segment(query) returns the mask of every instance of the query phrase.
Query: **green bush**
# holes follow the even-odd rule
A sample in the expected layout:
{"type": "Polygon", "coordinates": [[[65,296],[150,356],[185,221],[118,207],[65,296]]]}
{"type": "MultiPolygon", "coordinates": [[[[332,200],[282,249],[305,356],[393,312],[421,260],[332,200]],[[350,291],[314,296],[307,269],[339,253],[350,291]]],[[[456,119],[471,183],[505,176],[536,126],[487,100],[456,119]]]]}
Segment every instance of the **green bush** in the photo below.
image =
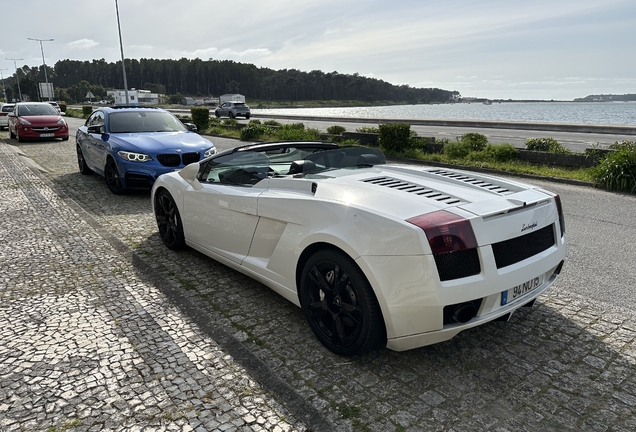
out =
{"type": "Polygon", "coordinates": [[[301,122],[302,128],[298,127],[299,124],[287,124],[282,126],[276,133],[278,139],[285,141],[320,140],[320,132],[316,129],[305,129],[301,122]]]}
{"type": "Polygon", "coordinates": [[[203,131],[209,127],[210,116],[209,113],[209,109],[204,107],[194,107],[190,109],[192,121],[197,127],[198,131],[203,131]]]}
{"type": "Polygon", "coordinates": [[[595,184],[608,190],[636,193],[636,148],[628,145],[608,154],[600,161],[598,165],[590,170],[595,184]]]}
{"type": "Polygon", "coordinates": [[[338,145],[340,145],[342,147],[361,146],[361,144],[359,140],[355,139],[347,139],[339,142],[338,145]]]}
{"type": "Polygon", "coordinates": [[[461,136],[459,141],[464,144],[468,144],[473,151],[480,151],[486,148],[486,146],[488,143],[487,137],[485,135],[478,133],[466,133],[461,136]]]}
{"type": "Polygon", "coordinates": [[[271,119],[263,122],[264,125],[277,127],[281,127],[282,125],[282,124],[275,120],[271,119]]]}
{"type": "Polygon", "coordinates": [[[361,127],[356,129],[357,132],[364,133],[372,133],[379,134],[380,132],[378,127],[368,127],[364,126],[366,127],[361,127]]]}
{"type": "Polygon", "coordinates": [[[615,142],[609,146],[609,148],[615,150],[619,150],[623,149],[632,150],[636,148],[636,141],[633,141],[626,140],[619,142],[615,142]]]}
{"type": "Polygon", "coordinates": [[[347,130],[346,129],[346,128],[342,126],[338,125],[334,125],[327,128],[327,133],[334,135],[340,135],[347,130]]]}
{"type": "Polygon", "coordinates": [[[444,145],[443,149],[443,153],[452,159],[461,159],[467,157],[471,153],[472,147],[470,143],[464,142],[449,142],[444,145]]]}
{"type": "Polygon", "coordinates": [[[258,119],[254,119],[250,120],[248,124],[256,124],[260,125],[261,123],[262,122],[258,119]]]}
{"type": "Polygon", "coordinates": [[[563,154],[568,153],[568,150],[563,147],[558,141],[550,137],[551,138],[532,138],[527,140],[525,144],[527,150],[548,152],[555,153],[563,154]]]}
{"type": "Polygon", "coordinates": [[[413,145],[413,141],[411,137],[410,125],[401,123],[392,123],[388,124],[383,124],[379,125],[379,135],[378,140],[381,147],[390,152],[401,152],[412,147],[413,145]]]}
{"type": "Polygon", "coordinates": [[[82,115],[84,118],[88,118],[92,112],[93,111],[93,107],[91,106],[82,106],[82,115]]]}
{"type": "Polygon", "coordinates": [[[232,118],[227,118],[222,121],[222,125],[225,127],[233,128],[237,126],[238,125],[238,121],[236,119],[232,118]]]}
{"type": "Polygon", "coordinates": [[[259,124],[254,123],[250,123],[245,127],[241,129],[240,134],[240,139],[244,141],[252,140],[257,139],[264,133],[263,127],[259,124]]]}
{"type": "Polygon", "coordinates": [[[488,155],[488,159],[492,161],[499,162],[507,162],[516,159],[518,151],[516,147],[510,144],[488,144],[482,152],[488,155]]]}

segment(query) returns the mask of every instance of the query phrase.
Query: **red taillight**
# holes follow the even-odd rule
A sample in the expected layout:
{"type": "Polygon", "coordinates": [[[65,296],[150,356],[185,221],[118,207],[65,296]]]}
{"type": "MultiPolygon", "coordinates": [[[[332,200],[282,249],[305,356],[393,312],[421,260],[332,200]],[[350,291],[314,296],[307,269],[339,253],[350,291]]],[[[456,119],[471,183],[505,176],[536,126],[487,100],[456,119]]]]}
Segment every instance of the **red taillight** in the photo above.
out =
{"type": "Polygon", "coordinates": [[[539,189],[537,190],[548,195],[554,197],[558,212],[559,218],[559,222],[561,234],[561,237],[563,237],[565,233],[565,224],[561,201],[559,195],[549,191],[543,189],[539,189]]]}
{"type": "Polygon", "coordinates": [[[0,116],[6,116],[9,114],[7,113],[1,113],[0,111],[0,116]]]}
{"type": "Polygon", "coordinates": [[[433,254],[438,254],[475,248],[477,247],[477,242],[470,221],[462,217],[446,211],[439,211],[434,213],[417,216],[409,219],[406,221],[415,225],[424,231],[428,239],[433,254]]]}

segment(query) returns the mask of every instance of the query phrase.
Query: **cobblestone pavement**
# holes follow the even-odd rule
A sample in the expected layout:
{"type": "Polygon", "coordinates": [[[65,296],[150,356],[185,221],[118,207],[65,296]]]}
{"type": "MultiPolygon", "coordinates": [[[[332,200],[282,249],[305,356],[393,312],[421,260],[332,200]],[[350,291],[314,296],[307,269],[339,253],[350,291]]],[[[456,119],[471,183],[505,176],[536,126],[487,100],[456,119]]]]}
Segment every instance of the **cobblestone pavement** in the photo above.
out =
{"type": "Polygon", "coordinates": [[[0,431],[116,430],[241,431],[300,431],[308,429],[295,420],[216,343],[176,308],[160,290],[140,278],[131,262],[111,246],[5,145],[0,143],[0,213],[3,221],[0,236],[0,431]]]}
{"type": "MultiPolygon", "coordinates": [[[[87,412],[121,422],[111,428],[166,422],[166,412],[174,425],[200,420],[205,411],[214,417],[218,408],[198,409],[207,400],[193,389],[202,375],[214,396],[230,394],[225,400],[242,411],[251,409],[240,402],[256,400],[235,387],[223,391],[215,386],[235,383],[218,364],[237,370],[239,362],[250,375],[232,372],[258,394],[267,389],[285,406],[281,408],[262,395],[263,410],[280,419],[286,407],[313,430],[356,431],[636,431],[636,316],[632,309],[613,309],[573,294],[559,281],[530,308],[522,308],[508,323],[496,322],[463,332],[449,342],[400,353],[383,349],[357,358],[341,358],[325,350],[312,335],[300,310],[260,284],[192,250],[173,252],[162,246],[151,211],[148,194],[111,195],[100,176],[81,176],[77,171],[73,139],[67,143],[26,143],[19,148],[48,171],[43,176],[53,189],[45,189],[49,203],[67,196],[83,210],[74,212],[61,205],[48,210],[62,213],[62,217],[39,214],[27,205],[10,210],[17,221],[9,223],[20,226],[28,220],[32,230],[3,229],[2,259],[9,262],[0,275],[10,288],[3,292],[0,415],[14,422],[21,416],[37,423],[39,416],[70,428],[87,412]],[[97,409],[74,397],[95,382],[104,394],[91,390],[97,409]],[[236,363],[221,353],[206,361],[192,353],[222,350],[232,353],[236,363]],[[193,375],[178,384],[175,370],[189,356],[186,370],[193,375]],[[155,418],[135,416],[150,398],[155,418]],[[56,327],[88,337],[69,340],[65,333],[48,330],[56,327]],[[57,384],[56,367],[74,384],[57,384]],[[49,359],[57,355],[69,357],[63,368],[49,359]],[[144,391],[138,392],[127,372],[137,377],[144,391]],[[46,259],[55,250],[59,261],[47,264],[46,259]],[[42,349],[34,335],[51,343],[42,349]],[[90,346],[99,354],[82,355],[90,346]],[[131,354],[131,362],[124,362],[125,351],[131,354]],[[57,418],[46,410],[53,405],[57,418]],[[107,379],[102,370],[114,370],[107,379]],[[109,397],[119,397],[117,406],[109,397]],[[122,263],[121,254],[131,257],[122,263]]],[[[26,184],[40,182],[40,177],[30,174],[13,181],[3,174],[3,198],[27,193],[26,184]]],[[[301,425],[288,417],[283,427],[302,429],[301,425]]],[[[11,159],[3,147],[3,163],[11,159]]]]}

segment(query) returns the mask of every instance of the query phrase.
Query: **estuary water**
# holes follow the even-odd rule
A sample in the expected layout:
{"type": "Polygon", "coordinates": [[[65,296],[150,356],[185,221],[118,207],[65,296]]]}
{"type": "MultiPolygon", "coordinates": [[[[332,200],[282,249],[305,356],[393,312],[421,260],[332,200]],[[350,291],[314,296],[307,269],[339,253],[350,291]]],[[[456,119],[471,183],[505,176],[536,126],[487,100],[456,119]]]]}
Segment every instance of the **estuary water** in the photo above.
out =
{"type": "Polygon", "coordinates": [[[442,119],[547,122],[568,123],[636,125],[636,102],[493,102],[491,106],[476,102],[472,103],[417,105],[409,105],[333,108],[300,108],[252,109],[252,113],[259,114],[299,115],[310,116],[366,118],[407,119],[442,119]]]}

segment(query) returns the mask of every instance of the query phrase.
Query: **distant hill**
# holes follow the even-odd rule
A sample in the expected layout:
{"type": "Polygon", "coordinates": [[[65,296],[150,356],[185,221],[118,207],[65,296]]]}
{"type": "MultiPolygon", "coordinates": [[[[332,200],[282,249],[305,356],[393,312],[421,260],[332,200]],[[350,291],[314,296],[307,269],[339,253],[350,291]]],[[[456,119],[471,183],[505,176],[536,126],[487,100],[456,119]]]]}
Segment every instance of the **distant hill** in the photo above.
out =
{"type": "Polygon", "coordinates": [[[636,94],[626,94],[622,95],[589,95],[583,98],[577,98],[573,100],[576,102],[599,102],[622,101],[636,101],[636,94]]]}

